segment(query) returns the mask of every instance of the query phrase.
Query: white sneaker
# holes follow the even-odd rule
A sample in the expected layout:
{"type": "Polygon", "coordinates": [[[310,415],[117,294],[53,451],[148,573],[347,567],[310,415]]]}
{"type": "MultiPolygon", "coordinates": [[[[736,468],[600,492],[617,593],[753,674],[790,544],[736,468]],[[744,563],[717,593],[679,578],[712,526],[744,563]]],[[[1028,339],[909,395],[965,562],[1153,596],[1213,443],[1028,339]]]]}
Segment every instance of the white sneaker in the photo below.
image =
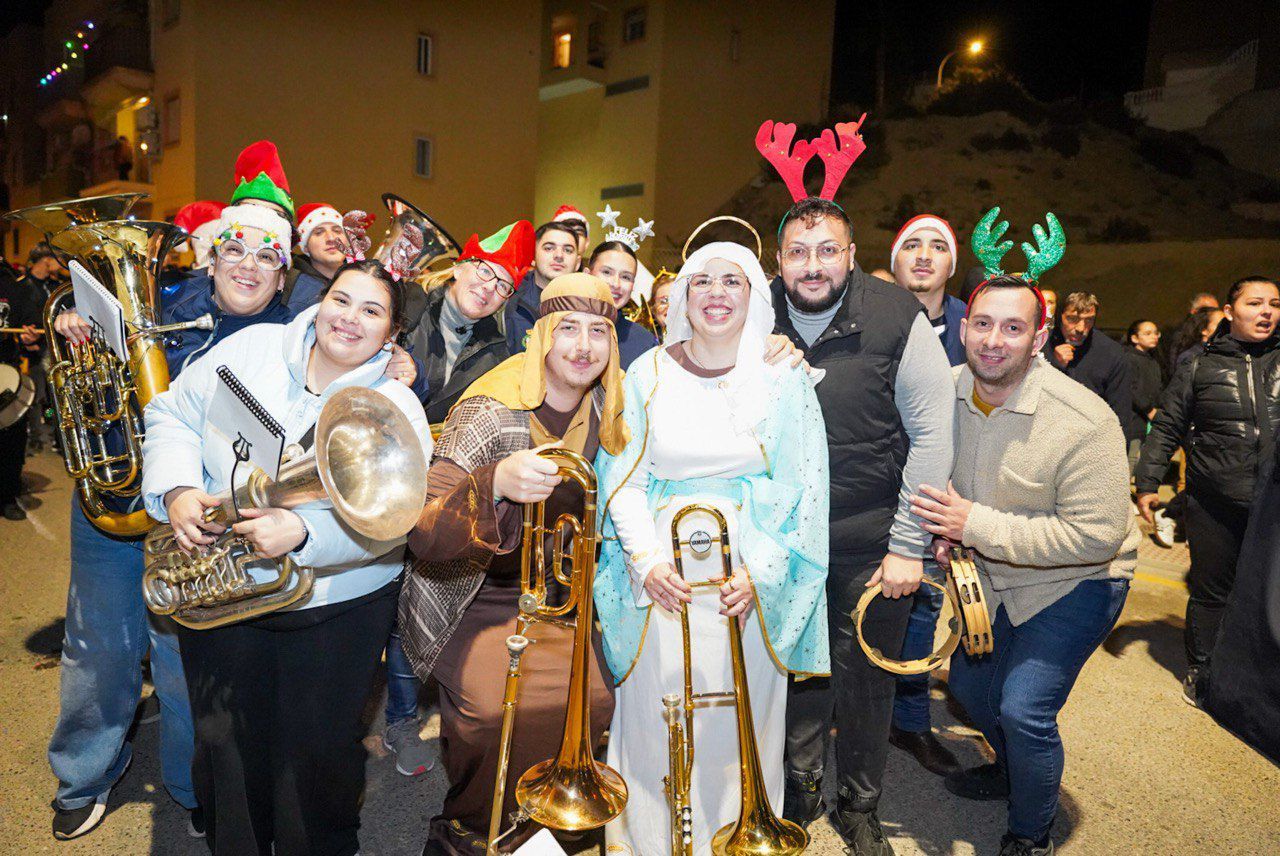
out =
{"type": "Polygon", "coordinates": [[[1158,509],[1153,516],[1155,525],[1153,536],[1156,543],[1165,548],[1172,548],[1174,544],[1175,522],[1165,514],[1165,509],[1158,509]]]}

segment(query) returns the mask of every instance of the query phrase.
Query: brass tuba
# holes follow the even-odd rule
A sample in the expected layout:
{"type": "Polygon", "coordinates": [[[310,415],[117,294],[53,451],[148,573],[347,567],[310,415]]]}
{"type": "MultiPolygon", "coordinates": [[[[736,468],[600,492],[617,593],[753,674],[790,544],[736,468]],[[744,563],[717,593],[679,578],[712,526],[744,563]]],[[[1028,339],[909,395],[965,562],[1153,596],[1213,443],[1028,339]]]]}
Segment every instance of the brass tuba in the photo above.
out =
{"type": "MultiPolygon", "coordinates": [[[[741,802],[738,820],[721,828],[713,837],[711,848],[715,856],[787,856],[804,853],[810,837],[803,827],[775,815],[769,803],[759,759],[738,619],[729,618],[728,629],[734,686],[730,691],[694,693],[692,670],[692,654],[687,604],[681,613],[684,695],[672,693],[663,696],[664,717],[668,725],[669,774],[664,781],[670,806],[673,856],[693,856],[690,790],[694,758],[694,712],[696,702],[731,699],[735,707],[739,748],[741,802]]],[[[696,553],[709,553],[715,543],[719,544],[723,574],[718,578],[686,583],[693,589],[721,586],[733,573],[727,521],[720,510],[709,504],[692,503],[675,512],[671,525],[674,570],[684,579],[683,550],[686,546],[696,553]],[[682,541],[678,530],[683,520],[693,514],[709,515],[718,527],[718,535],[703,543],[692,543],[698,535],[682,541]]]]}
{"type": "Polygon", "coordinates": [[[519,674],[519,657],[528,641],[524,635],[530,624],[541,622],[573,627],[574,635],[565,722],[559,754],[526,770],[516,784],[517,820],[527,818],[554,830],[579,831],[598,828],[619,815],[627,804],[628,786],[614,769],[594,759],[590,735],[589,673],[593,616],[592,596],[598,540],[596,525],[596,477],[592,465],[579,453],[563,449],[545,449],[538,454],[559,464],[559,476],[579,484],[585,497],[581,517],[563,513],[549,530],[545,524],[545,502],[524,505],[520,609],[516,635],[507,639],[510,659],[505,695],[498,768],[493,798],[488,852],[495,852],[506,785],[506,777],[519,674]],[[548,605],[547,573],[570,590],[562,604],[548,605]],[[548,533],[555,539],[551,568],[547,571],[544,541],[548,533]],[[569,573],[563,572],[566,559],[571,563],[569,573]],[[576,610],[573,620],[565,617],[576,610]]]}
{"type": "MultiPolygon", "coordinates": [[[[385,396],[371,389],[349,387],[333,395],[322,410],[316,426],[314,450],[282,464],[276,481],[256,467],[245,484],[218,495],[222,504],[206,513],[206,519],[230,525],[238,519],[238,508],[294,508],[309,502],[329,500],[344,523],[363,536],[380,541],[401,537],[413,527],[425,503],[427,484],[425,454],[408,418],[385,396]]],[[[251,546],[228,528],[204,554],[189,555],[177,546],[171,526],[158,526],[145,538],[143,592],[148,608],[193,629],[208,629],[253,618],[302,601],[309,595],[314,577],[311,567],[295,566],[287,555],[278,561],[254,556],[251,546]],[[255,568],[275,573],[274,579],[258,583],[250,573],[255,568]]]]}
{"type": "Polygon", "coordinates": [[[53,331],[54,318],[74,299],[70,283],[56,289],[45,304],[43,317],[50,353],[49,389],[56,416],[56,427],[68,472],[76,481],[81,504],[88,519],[103,532],[124,536],[145,534],[154,524],[143,510],[124,512],[108,510],[103,500],[108,497],[133,499],[140,489],[142,411],[152,398],[169,387],[169,373],[161,334],[180,329],[212,329],[211,316],[171,325],[157,325],[157,281],[163,261],[173,246],[187,236],[183,229],[168,223],[124,219],[143,193],[77,199],[10,212],[5,218],[25,221],[44,232],[51,246],[66,261],[77,260],[121,303],[128,332],[128,360],[124,363],[97,336],[81,346],[67,343],[53,331]]]}
{"type": "Polygon", "coordinates": [[[409,278],[415,278],[443,260],[451,262],[461,254],[461,246],[444,228],[415,206],[395,194],[385,193],[381,198],[388,210],[389,224],[385,236],[373,256],[384,265],[391,263],[409,278]]]}

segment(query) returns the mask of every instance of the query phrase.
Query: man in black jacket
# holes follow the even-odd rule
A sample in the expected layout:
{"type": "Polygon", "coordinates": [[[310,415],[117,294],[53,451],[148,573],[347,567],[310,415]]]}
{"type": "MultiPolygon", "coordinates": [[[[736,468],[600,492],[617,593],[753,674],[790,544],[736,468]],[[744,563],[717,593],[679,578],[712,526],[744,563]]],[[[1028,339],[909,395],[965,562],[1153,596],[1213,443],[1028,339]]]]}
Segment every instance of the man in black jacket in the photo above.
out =
{"type": "Polygon", "coordinates": [[[1120,345],[1104,333],[1094,329],[1099,305],[1097,296],[1086,292],[1076,292],[1068,295],[1062,306],[1058,321],[1045,347],[1045,352],[1051,364],[1104,399],[1116,414],[1127,441],[1141,439],[1142,433],[1134,418],[1133,410],[1132,370],[1120,345]]]}
{"type": "MultiPolygon", "coordinates": [[[[7,263],[0,257],[0,318],[5,326],[24,328],[26,332],[19,335],[0,334],[0,363],[17,368],[24,353],[37,342],[36,325],[41,324],[39,309],[17,283],[7,263]]],[[[21,489],[21,474],[24,462],[28,431],[28,421],[25,415],[6,427],[0,429],[0,513],[5,519],[18,521],[26,518],[26,513],[17,502],[21,489]]],[[[0,389],[0,411],[18,407],[16,395],[0,389]]]]}
{"type": "Polygon", "coordinates": [[[326,203],[310,203],[298,209],[299,223],[297,228],[299,235],[298,248],[293,265],[286,279],[283,295],[285,303],[295,314],[319,302],[321,295],[345,260],[348,243],[343,227],[343,215],[333,206],[326,203]]]}
{"type": "MultiPolygon", "coordinates": [[[[27,273],[17,281],[23,302],[34,310],[33,324],[41,327],[44,306],[54,290],[60,286],[67,272],[48,243],[40,242],[33,247],[28,256],[27,273]]],[[[47,345],[42,335],[23,347],[28,363],[28,370],[35,387],[35,400],[28,413],[29,441],[33,449],[39,450],[54,437],[52,429],[45,421],[44,414],[49,405],[48,388],[48,362],[47,345]]]]}
{"type": "Polygon", "coordinates": [[[841,208],[826,199],[806,198],[791,206],[780,229],[779,276],[772,284],[777,330],[806,351],[811,366],[828,371],[816,390],[827,428],[831,475],[828,597],[832,675],[791,684],[788,701],[785,816],[805,825],[823,813],[821,782],[833,716],[835,721],[838,802],[834,823],[855,856],[885,856],[894,852],[881,831],[876,812],[886,760],[895,685],[894,675],[871,664],[859,649],[849,615],[865,588],[880,582],[887,599],[872,605],[863,627],[869,642],[884,651],[901,650],[914,593],[920,583],[928,536],[910,510],[910,497],[921,483],[946,483],[951,470],[954,385],[946,354],[918,300],[901,288],[866,274],[855,262],[851,224],[841,208]]]}

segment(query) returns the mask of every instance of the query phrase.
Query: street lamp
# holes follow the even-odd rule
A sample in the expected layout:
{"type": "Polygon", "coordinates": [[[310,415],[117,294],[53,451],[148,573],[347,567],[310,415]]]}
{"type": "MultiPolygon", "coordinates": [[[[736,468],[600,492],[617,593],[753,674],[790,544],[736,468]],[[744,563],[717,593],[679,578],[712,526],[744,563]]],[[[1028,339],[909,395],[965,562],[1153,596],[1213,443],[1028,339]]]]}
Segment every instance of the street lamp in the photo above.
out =
{"type": "MultiPolygon", "coordinates": [[[[939,90],[942,84],[944,69],[947,62],[962,49],[958,49],[950,52],[944,57],[939,65],[937,73],[936,88],[939,90]]],[[[970,56],[976,56],[982,53],[985,48],[984,42],[978,38],[969,42],[969,43],[964,49],[970,56]]]]}

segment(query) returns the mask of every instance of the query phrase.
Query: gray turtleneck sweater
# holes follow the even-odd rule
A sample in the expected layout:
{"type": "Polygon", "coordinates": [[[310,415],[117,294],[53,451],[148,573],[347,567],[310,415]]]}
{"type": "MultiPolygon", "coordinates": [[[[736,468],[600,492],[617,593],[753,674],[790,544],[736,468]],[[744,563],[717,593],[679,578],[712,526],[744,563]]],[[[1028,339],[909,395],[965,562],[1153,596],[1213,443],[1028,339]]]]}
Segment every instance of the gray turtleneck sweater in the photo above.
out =
{"type": "Polygon", "coordinates": [[[472,336],[475,320],[467,318],[456,306],[450,293],[446,293],[441,305],[440,331],[444,341],[446,361],[444,383],[448,382],[455,364],[461,351],[472,336]]]}

